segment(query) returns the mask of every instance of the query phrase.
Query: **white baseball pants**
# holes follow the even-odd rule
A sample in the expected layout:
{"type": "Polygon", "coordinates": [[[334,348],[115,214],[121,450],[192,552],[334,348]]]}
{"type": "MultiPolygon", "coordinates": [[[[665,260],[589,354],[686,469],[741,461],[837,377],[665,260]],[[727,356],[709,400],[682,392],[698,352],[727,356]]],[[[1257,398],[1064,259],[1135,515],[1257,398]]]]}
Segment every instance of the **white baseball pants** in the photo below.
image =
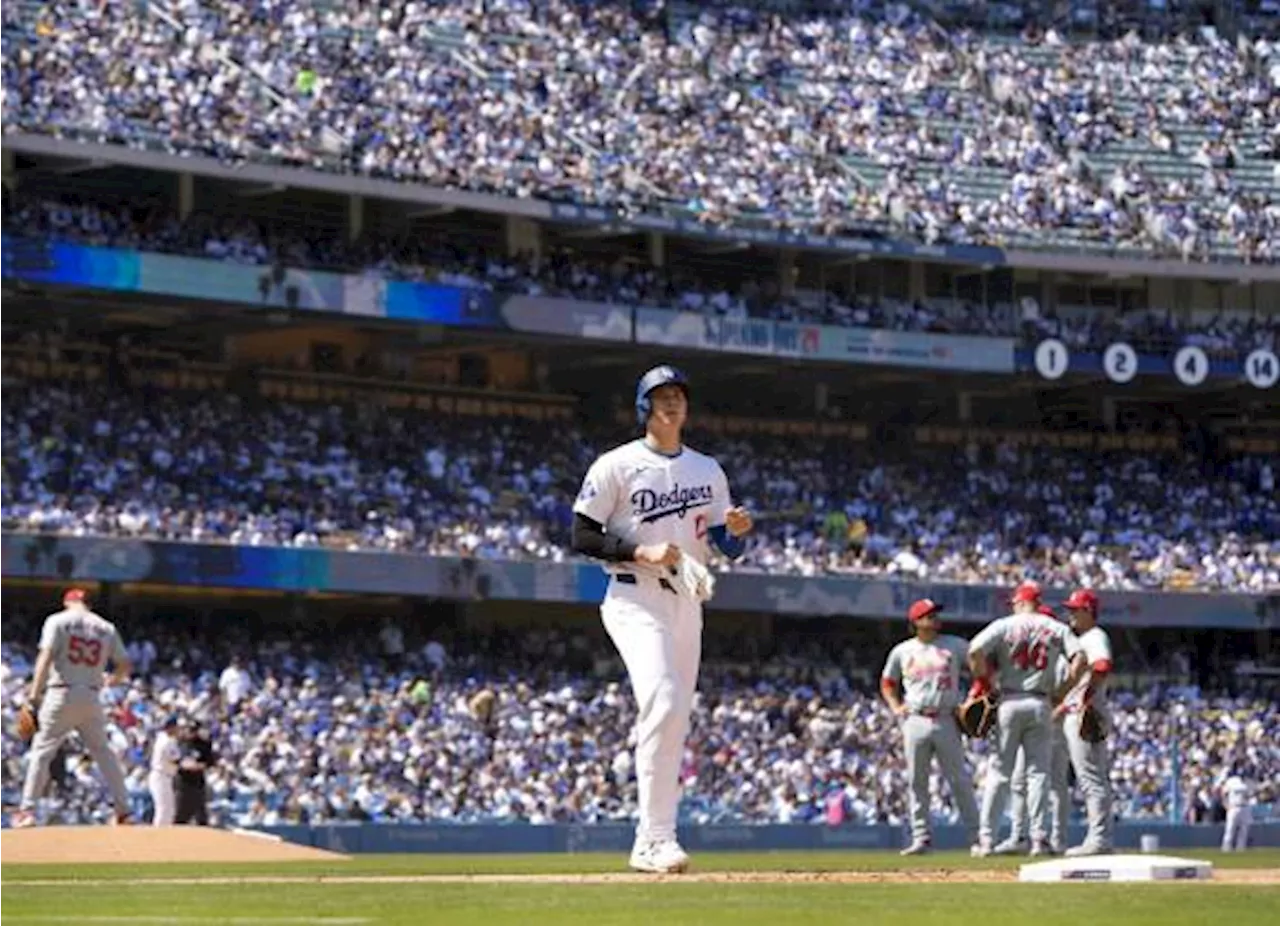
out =
{"type": "Polygon", "coordinates": [[[153,802],[154,809],[153,826],[167,826],[173,824],[176,812],[176,800],[173,776],[152,769],[148,777],[148,786],[153,802]]]}
{"type": "Polygon", "coordinates": [[[700,663],[702,622],[701,604],[666,588],[650,576],[636,576],[634,585],[612,578],[601,606],[602,620],[626,667],[638,707],[635,759],[639,805],[638,839],[675,839],[680,790],[679,776],[700,663]]]}
{"type": "Polygon", "coordinates": [[[1243,851],[1247,849],[1249,832],[1252,821],[1251,806],[1228,808],[1226,818],[1223,840],[1221,848],[1223,852],[1236,851],[1243,851]]]}

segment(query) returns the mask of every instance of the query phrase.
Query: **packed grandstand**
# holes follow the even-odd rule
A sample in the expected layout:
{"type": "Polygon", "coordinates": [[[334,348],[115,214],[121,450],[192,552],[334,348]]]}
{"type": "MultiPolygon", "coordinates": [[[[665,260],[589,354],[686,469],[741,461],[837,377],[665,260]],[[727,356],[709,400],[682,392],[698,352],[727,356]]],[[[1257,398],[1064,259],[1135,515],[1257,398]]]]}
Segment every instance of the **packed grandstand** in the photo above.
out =
{"type": "MultiPolygon", "coordinates": [[[[404,622],[360,618],[363,632],[334,635],[229,618],[219,618],[142,621],[128,627],[137,680],[107,692],[113,748],[123,757],[136,813],[147,818],[147,751],[165,717],[176,711],[211,731],[218,759],[208,779],[214,823],[245,826],[294,822],[607,822],[633,819],[636,783],[631,753],[635,706],[608,642],[573,629],[440,633],[404,622]],[[467,701],[483,685],[499,695],[494,729],[479,726],[467,701]]],[[[681,775],[686,791],[681,817],[689,822],[856,824],[904,823],[908,787],[896,720],[849,667],[877,673],[882,653],[868,645],[837,651],[802,626],[778,635],[768,658],[709,646],[681,775]]],[[[1210,822],[1222,816],[1221,782],[1231,767],[1257,784],[1261,813],[1280,798],[1280,714],[1274,696],[1239,687],[1229,673],[1211,678],[1236,690],[1202,690],[1182,649],[1156,661],[1155,682],[1116,697],[1113,776],[1117,813],[1126,818],[1210,822]]],[[[16,804],[22,753],[12,735],[12,706],[33,664],[36,614],[6,611],[3,803],[16,804]]],[[[44,811],[49,821],[95,820],[110,811],[91,761],[72,743],[44,811]]],[[[957,819],[949,793],[935,773],[935,813],[941,821],[957,819]]],[[[987,743],[979,743],[968,756],[977,783],[986,772],[987,743]]]]}
{"type": "Polygon", "coordinates": [[[107,3],[99,5],[11,5],[4,15],[5,129],[239,160],[271,161],[469,189],[601,204],[623,211],[673,211],[716,225],[744,222],[832,231],[873,226],[924,240],[1171,254],[1198,260],[1275,261],[1280,243],[1280,211],[1273,194],[1280,144],[1276,10],[1264,1],[1234,40],[1213,27],[1147,36],[1139,5],[1113,4],[1136,15],[1137,30],[1116,31],[1127,19],[1091,3],[1064,24],[1047,5],[1026,4],[1023,33],[953,28],[904,3],[856,3],[837,12],[769,11],[682,3],[447,2],[376,6],[329,1],[289,10],[270,2],[107,3]]]}

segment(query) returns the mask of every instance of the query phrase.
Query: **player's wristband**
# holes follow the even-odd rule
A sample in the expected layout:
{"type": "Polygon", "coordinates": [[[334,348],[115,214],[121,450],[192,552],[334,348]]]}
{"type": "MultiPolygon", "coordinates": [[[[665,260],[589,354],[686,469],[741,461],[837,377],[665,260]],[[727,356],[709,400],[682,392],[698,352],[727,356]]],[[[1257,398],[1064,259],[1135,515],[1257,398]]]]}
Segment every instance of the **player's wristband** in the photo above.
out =
{"type": "Polygon", "coordinates": [[[638,545],[621,537],[605,532],[602,548],[603,558],[607,560],[618,562],[634,562],[638,545]]]}

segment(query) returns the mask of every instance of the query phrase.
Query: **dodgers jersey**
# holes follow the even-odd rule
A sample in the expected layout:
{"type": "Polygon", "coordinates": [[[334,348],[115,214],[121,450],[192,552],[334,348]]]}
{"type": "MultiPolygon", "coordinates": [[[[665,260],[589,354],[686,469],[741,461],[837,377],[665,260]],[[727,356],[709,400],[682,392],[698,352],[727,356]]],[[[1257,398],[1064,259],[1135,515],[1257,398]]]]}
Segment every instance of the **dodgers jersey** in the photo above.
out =
{"type": "Polygon", "coordinates": [[[40,648],[51,650],[52,660],[47,685],[71,688],[97,688],[102,685],[104,672],[109,661],[122,662],[126,657],[125,645],[115,626],[109,621],[87,608],[74,607],[49,615],[44,622],[39,644],[40,648]]]}
{"type": "Polygon", "coordinates": [[[175,737],[162,730],[157,736],[151,754],[150,770],[166,777],[174,777],[178,770],[179,762],[182,756],[182,747],[175,737]]]}
{"type": "MultiPolygon", "coordinates": [[[[726,476],[718,461],[687,446],[671,457],[650,448],[641,438],[603,453],[588,470],[573,510],[604,525],[607,531],[639,545],[671,543],[704,565],[709,557],[708,533],[710,528],[724,525],[731,502],[726,476]]],[[[609,572],[631,572],[661,576],[666,574],[662,568],[640,563],[609,563],[604,566],[609,572]]]]}
{"type": "Polygon", "coordinates": [[[1242,777],[1233,774],[1226,781],[1223,786],[1224,803],[1228,809],[1241,809],[1250,806],[1251,789],[1248,783],[1244,781],[1242,777]]]}
{"type": "Polygon", "coordinates": [[[911,711],[952,709],[960,703],[960,670],[966,659],[968,643],[957,636],[942,635],[927,644],[916,638],[908,639],[896,645],[889,653],[881,677],[902,683],[903,701],[911,711]]]}
{"type": "MultiPolygon", "coordinates": [[[[1099,661],[1112,662],[1112,651],[1108,634],[1101,627],[1095,626],[1077,638],[1081,649],[1085,655],[1090,669],[1064,699],[1070,710],[1077,711],[1083,707],[1084,694],[1093,677],[1092,666],[1099,661]]],[[[1105,716],[1109,714],[1106,695],[1108,677],[1104,676],[1095,683],[1092,701],[1095,708],[1105,716]]]]}
{"type": "Polygon", "coordinates": [[[1069,658],[1080,651],[1080,644],[1070,628],[1055,619],[1039,614],[1015,614],[993,621],[969,643],[969,652],[995,657],[997,661],[997,675],[1000,690],[1006,693],[1021,692],[1048,696],[1053,692],[1058,659],[1063,656],[1069,658]]]}

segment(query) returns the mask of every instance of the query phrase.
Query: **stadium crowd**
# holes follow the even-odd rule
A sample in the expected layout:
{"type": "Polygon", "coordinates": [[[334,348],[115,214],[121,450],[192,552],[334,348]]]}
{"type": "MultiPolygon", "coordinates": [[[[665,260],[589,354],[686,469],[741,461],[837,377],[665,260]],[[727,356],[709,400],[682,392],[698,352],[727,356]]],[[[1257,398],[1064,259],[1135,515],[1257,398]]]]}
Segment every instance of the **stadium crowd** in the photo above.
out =
{"type": "Polygon", "coordinates": [[[161,205],[113,204],[67,196],[55,197],[6,196],[4,231],[42,240],[183,254],[258,266],[273,265],[378,274],[388,278],[439,283],[469,288],[668,308],[714,316],[747,317],[905,331],[1016,337],[1031,345],[1049,337],[1059,338],[1071,348],[1098,351],[1120,339],[1141,351],[1170,352],[1191,343],[1213,354],[1246,355],[1256,347],[1280,351],[1280,316],[1220,313],[1208,319],[1184,317],[1159,309],[1113,313],[1067,307],[1059,312],[1042,310],[1034,299],[986,307],[960,299],[902,300],[814,291],[788,298],[779,293],[775,278],[757,277],[755,267],[744,267],[744,278],[731,286],[699,279],[679,270],[637,266],[623,261],[609,263],[567,253],[550,254],[539,260],[525,255],[501,256],[460,245],[443,233],[395,238],[370,233],[349,244],[341,234],[310,233],[284,220],[269,225],[239,216],[193,213],[185,221],[161,205]]]}
{"type": "MultiPolygon", "coordinates": [[[[112,745],[124,759],[137,818],[149,815],[146,776],[150,746],[165,717],[177,712],[210,732],[217,761],[207,776],[212,821],[228,825],[365,820],[384,822],[588,822],[630,820],[636,808],[630,740],[636,711],[619,662],[582,635],[553,630],[487,632],[483,637],[443,636],[443,642],[384,623],[375,646],[370,633],[316,634],[313,629],[260,630],[255,638],[222,619],[216,628],[173,623],[148,626],[129,639],[136,670],[132,683],[105,691],[112,745]],[[483,686],[498,694],[495,718],[482,728],[467,702],[483,686]]],[[[681,777],[687,790],[681,817],[693,822],[904,823],[907,783],[896,721],[867,686],[858,686],[838,657],[858,658],[871,673],[879,673],[878,655],[835,654],[809,634],[786,644],[786,656],[737,662],[707,654],[681,777]]],[[[1232,765],[1256,785],[1259,804],[1280,801],[1280,712],[1274,699],[1203,695],[1196,687],[1161,686],[1115,697],[1113,781],[1122,818],[1168,819],[1173,812],[1174,751],[1181,758],[1181,815],[1210,820],[1221,808],[1218,789],[1232,765]]],[[[9,621],[3,646],[3,795],[10,807],[22,782],[23,752],[14,739],[14,713],[33,663],[36,628],[9,621]]],[[[73,742],[43,813],[47,820],[90,820],[108,808],[100,778],[73,742]]],[[[935,813],[942,820],[957,819],[947,788],[934,774],[935,813]]],[[[969,760],[979,785],[985,770],[985,741],[970,750],[969,760]]]]}
{"type": "Polygon", "coordinates": [[[1031,29],[1020,42],[982,31],[948,30],[899,4],[869,4],[856,15],[773,15],[729,7],[682,16],[655,4],[448,0],[375,6],[340,1],[294,8],[270,1],[138,3],[108,0],[100,4],[8,7],[5,12],[5,128],[243,160],[263,160],[422,181],[449,187],[603,204],[628,212],[676,210],[713,226],[760,219],[775,227],[834,231],[873,226],[931,242],[1121,247],[1197,258],[1280,259],[1280,209],[1269,177],[1240,169],[1280,159],[1280,54],[1264,35],[1231,42],[1209,31],[1144,40],[1135,34],[1071,44],[1052,29],[1031,29]]]}
{"type": "MultiPolygon", "coordinates": [[[[199,394],[16,382],[4,389],[2,518],[5,529],[71,535],[133,536],[196,542],[418,551],[435,555],[564,560],[578,481],[597,452],[630,436],[616,427],[581,425],[550,429],[531,421],[462,418],[385,408],[302,405],[227,394],[199,394]]],[[[770,512],[735,569],[811,575],[826,573],[884,574],[968,583],[1011,584],[1025,578],[1063,586],[1261,591],[1280,590],[1280,499],[1275,490],[1275,462],[1257,454],[1207,462],[1192,456],[1016,446],[940,448],[812,438],[800,459],[788,438],[695,435],[690,442],[713,452],[732,476],[734,495],[755,512],[770,512]]]]}

